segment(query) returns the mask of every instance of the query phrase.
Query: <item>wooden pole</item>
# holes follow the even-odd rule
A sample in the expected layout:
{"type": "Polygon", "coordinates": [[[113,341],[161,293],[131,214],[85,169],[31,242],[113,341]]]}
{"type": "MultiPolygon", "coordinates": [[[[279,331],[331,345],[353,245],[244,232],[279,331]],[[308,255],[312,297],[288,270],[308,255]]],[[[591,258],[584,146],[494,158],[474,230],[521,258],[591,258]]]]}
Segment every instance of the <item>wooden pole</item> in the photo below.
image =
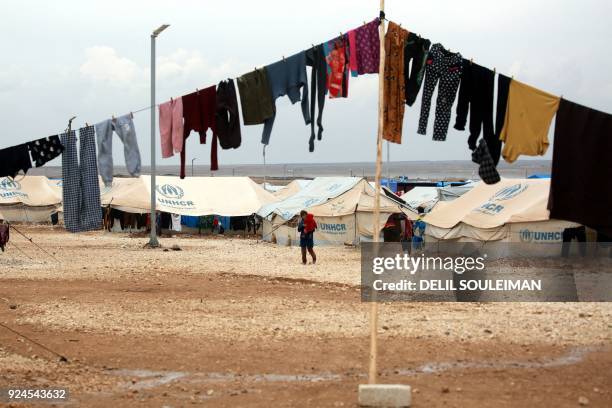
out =
{"type": "MultiPolygon", "coordinates": [[[[384,45],[385,27],[385,21],[381,19],[379,27],[380,52],[379,71],[379,92],[378,115],[377,147],[375,181],[375,197],[373,231],[373,240],[375,243],[379,242],[380,230],[380,199],[383,138],[384,90],[384,71],[385,49],[384,45]]],[[[370,342],[369,365],[369,373],[368,380],[369,384],[376,384],[377,380],[377,340],[378,318],[378,304],[376,299],[371,299],[370,318],[370,342]]],[[[380,0],[380,4],[381,18],[384,13],[384,0],[380,0]]]]}

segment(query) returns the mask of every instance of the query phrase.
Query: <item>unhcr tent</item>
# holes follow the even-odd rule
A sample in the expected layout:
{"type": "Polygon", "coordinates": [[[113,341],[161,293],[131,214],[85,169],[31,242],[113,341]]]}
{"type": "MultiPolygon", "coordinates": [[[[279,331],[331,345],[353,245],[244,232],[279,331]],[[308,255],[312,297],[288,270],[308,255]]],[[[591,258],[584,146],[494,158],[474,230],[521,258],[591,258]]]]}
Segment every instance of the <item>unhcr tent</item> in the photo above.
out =
{"type": "Polygon", "coordinates": [[[280,189],[273,192],[274,196],[279,200],[283,200],[295,194],[301,190],[309,184],[312,180],[297,179],[292,181],[288,184],[280,189]]]}
{"type": "Polygon", "coordinates": [[[408,206],[416,212],[418,207],[423,207],[425,212],[429,212],[436,204],[438,200],[438,192],[437,187],[427,187],[417,186],[401,195],[401,199],[405,201],[408,206]]]}
{"type": "Polygon", "coordinates": [[[0,209],[3,215],[3,219],[14,222],[50,222],[50,215],[58,211],[61,206],[61,191],[60,193],[50,185],[49,180],[44,176],[26,176],[16,179],[4,178],[0,178],[0,209]]]}
{"type": "Polygon", "coordinates": [[[437,188],[438,192],[438,202],[450,201],[454,200],[472,189],[478,182],[469,182],[462,185],[451,185],[437,188]]]}
{"type": "MultiPolygon", "coordinates": [[[[160,211],[182,215],[199,216],[209,215],[232,216],[247,216],[256,212],[262,206],[276,202],[276,198],[248,177],[191,177],[183,179],[169,176],[156,176],[156,209],[160,211]]],[[[150,175],[144,175],[137,178],[114,178],[112,187],[102,187],[101,192],[102,205],[108,205],[123,211],[137,213],[150,212],[150,175]]]]}
{"type": "MultiPolygon", "coordinates": [[[[320,177],[315,179],[306,187],[294,195],[282,201],[263,207],[257,213],[264,218],[263,225],[263,234],[264,240],[275,241],[282,245],[299,241],[299,235],[296,228],[297,218],[300,211],[304,209],[313,214],[318,224],[318,228],[314,235],[315,243],[320,245],[339,244],[357,244],[362,241],[372,239],[373,233],[373,218],[375,189],[363,178],[351,177],[320,177]]],[[[380,223],[381,229],[390,215],[394,213],[406,213],[410,219],[417,216],[398,203],[381,194],[380,201],[380,223]]]]}
{"type": "Polygon", "coordinates": [[[565,221],[550,219],[547,207],[550,179],[503,179],[496,184],[490,185],[480,182],[470,191],[456,199],[436,208],[422,219],[427,225],[425,232],[426,242],[445,241],[454,240],[460,242],[489,242],[494,241],[510,243],[527,243],[530,249],[539,250],[532,244],[559,244],[562,240],[562,233],[565,228],[578,226],[578,224],[565,221]]]}

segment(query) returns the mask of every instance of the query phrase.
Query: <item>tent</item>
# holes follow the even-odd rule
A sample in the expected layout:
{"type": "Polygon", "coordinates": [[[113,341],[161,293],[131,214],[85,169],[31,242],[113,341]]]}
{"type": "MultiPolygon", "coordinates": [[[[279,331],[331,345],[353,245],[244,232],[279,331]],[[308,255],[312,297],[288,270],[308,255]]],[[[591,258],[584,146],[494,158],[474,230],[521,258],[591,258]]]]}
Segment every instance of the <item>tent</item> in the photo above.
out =
{"type": "MultiPolygon", "coordinates": [[[[191,177],[183,179],[170,176],[156,176],[156,209],[160,211],[182,215],[199,216],[209,215],[232,216],[247,216],[256,212],[260,207],[279,201],[272,195],[248,177],[191,177]]],[[[143,175],[137,178],[114,178],[112,187],[102,187],[101,192],[102,205],[109,205],[113,208],[128,212],[141,213],[150,212],[150,184],[151,180],[149,175],[143,175]]]]}
{"type": "Polygon", "coordinates": [[[425,187],[417,186],[408,191],[401,195],[401,199],[405,201],[408,206],[416,212],[418,207],[424,207],[425,212],[429,212],[436,204],[438,200],[438,191],[437,187],[425,187]]]}
{"type": "Polygon", "coordinates": [[[61,206],[61,192],[51,186],[48,179],[44,176],[26,176],[16,179],[4,178],[0,178],[0,207],[3,215],[3,219],[14,222],[49,222],[51,214],[57,212],[61,206]]]}
{"type": "Polygon", "coordinates": [[[575,227],[580,224],[565,221],[550,219],[547,207],[550,179],[503,179],[499,182],[491,186],[480,181],[474,188],[453,201],[445,202],[443,206],[438,206],[422,219],[426,223],[425,242],[445,241],[468,242],[485,242],[524,243],[529,244],[527,249],[537,251],[544,248],[532,244],[558,244],[562,242],[562,233],[565,228],[575,227]]]}
{"type": "MultiPolygon", "coordinates": [[[[263,234],[264,240],[275,241],[282,245],[300,241],[296,228],[296,219],[300,211],[304,209],[313,214],[318,224],[318,228],[314,235],[315,243],[319,245],[357,244],[362,241],[372,239],[373,233],[373,218],[375,189],[364,178],[352,177],[320,177],[313,180],[308,186],[283,201],[262,207],[257,213],[264,218],[263,225],[263,234]]],[[[397,202],[381,194],[380,201],[380,227],[384,225],[390,214],[403,212],[410,218],[415,218],[416,214],[397,202]]]]}
{"type": "Polygon", "coordinates": [[[273,192],[274,196],[280,200],[283,200],[295,194],[301,190],[309,184],[312,180],[299,179],[295,179],[285,186],[273,192]]]}
{"type": "Polygon", "coordinates": [[[451,185],[437,188],[438,192],[438,202],[452,201],[461,196],[472,189],[478,183],[471,181],[462,185],[451,185]]]}

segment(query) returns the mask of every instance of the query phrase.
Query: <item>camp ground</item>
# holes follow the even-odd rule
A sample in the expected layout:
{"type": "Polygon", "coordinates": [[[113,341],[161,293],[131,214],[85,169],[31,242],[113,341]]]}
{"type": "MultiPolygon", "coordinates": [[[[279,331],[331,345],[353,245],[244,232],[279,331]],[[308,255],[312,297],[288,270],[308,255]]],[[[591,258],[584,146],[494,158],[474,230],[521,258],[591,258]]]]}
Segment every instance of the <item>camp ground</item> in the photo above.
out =
{"type": "Polygon", "coordinates": [[[607,1],[306,1],[57,1],[2,1],[0,96],[0,407],[121,408],[143,407],[286,408],[569,408],[612,407],[612,170],[611,3],[607,1]]]}

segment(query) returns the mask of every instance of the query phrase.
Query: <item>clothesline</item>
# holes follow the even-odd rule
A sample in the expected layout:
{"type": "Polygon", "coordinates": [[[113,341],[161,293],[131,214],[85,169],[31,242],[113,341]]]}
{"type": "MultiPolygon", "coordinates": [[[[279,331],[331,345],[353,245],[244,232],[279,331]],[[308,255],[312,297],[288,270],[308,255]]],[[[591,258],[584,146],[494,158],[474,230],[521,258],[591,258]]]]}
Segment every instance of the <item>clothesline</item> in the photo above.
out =
{"type": "MultiPolygon", "coordinates": [[[[138,109],[129,111],[130,114],[135,114],[143,112],[148,111],[154,107],[157,108],[161,105],[158,103],[154,105],[149,105],[138,109]]],[[[514,75],[506,75],[501,72],[496,69],[498,68],[493,68],[493,72],[497,74],[504,75],[510,78],[514,79],[514,75]]],[[[386,21],[390,21],[383,13],[378,18],[386,21]]],[[[94,124],[98,122],[89,122],[89,121],[85,123],[94,124]]],[[[346,35],[346,32],[340,32],[341,35],[346,35]]],[[[232,77],[237,79],[240,75],[232,77]]],[[[417,33],[413,33],[421,37],[423,37],[417,33]]],[[[474,62],[473,57],[469,61],[474,62]]],[[[266,66],[263,64],[261,70],[266,66]]],[[[400,28],[402,25],[400,22],[399,24],[400,28]]],[[[365,22],[364,20],[364,24],[368,24],[365,22]]],[[[200,89],[196,88],[196,91],[200,89]]],[[[310,44],[313,46],[315,44],[310,44]]],[[[231,76],[227,78],[232,78],[231,76]]],[[[110,115],[113,117],[115,115],[110,115]]],[[[563,94],[560,95],[563,97],[563,94]]]]}

